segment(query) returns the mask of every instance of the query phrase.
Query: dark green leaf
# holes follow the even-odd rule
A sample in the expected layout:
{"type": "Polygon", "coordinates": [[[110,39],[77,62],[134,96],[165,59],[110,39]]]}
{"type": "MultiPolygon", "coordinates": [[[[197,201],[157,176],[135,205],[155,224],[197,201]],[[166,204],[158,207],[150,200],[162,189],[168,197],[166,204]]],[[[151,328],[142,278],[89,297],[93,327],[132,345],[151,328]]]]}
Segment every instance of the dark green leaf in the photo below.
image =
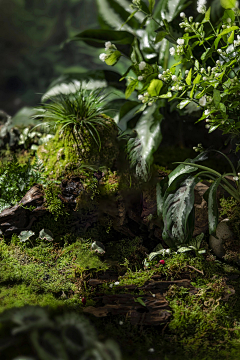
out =
{"type": "Polygon", "coordinates": [[[216,234],[216,228],[218,224],[218,213],[217,194],[217,190],[222,178],[220,176],[218,179],[214,181],[214,182],[210,187],[208,191],[208,212],[209,230],[209,234],[215,236],[216,234]]]}
{"type": "Polygon", "coordinates": [[[150,14],[152,14],[154,9],[155,4],[155,0],[148,0],[149,2],[149,10],[150,14]]]}
{"type": "Polygon", "coordinates": [[[220,91],[216,89],[214,89],[213,92],[213,99],[215,107],[218,108],[221,100],[220,91]]]}
{"type": "Polygon", "coordinates": [[[155,39],[155,43],[157,43],[163,40],[168,33],[165,31],[162,31],[158,32],[155,39]]]}

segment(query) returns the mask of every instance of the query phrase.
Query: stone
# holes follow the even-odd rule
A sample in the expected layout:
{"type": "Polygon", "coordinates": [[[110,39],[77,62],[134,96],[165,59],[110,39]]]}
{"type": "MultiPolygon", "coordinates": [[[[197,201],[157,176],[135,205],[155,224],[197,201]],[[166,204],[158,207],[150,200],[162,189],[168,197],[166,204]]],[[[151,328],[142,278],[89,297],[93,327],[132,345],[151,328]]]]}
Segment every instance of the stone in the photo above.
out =
{"type": "Polygon", "coordinates": [[[224,254],[225,256],[224,244],[229,238],[233,237],[233,234],[229,227],[227,223],[230,220],[228,219],[223,219],[218,225],[216,230],[216,234],[217,238],[211,235],[210,234],[209,243],[210,247],[213,251],[216,256],[220,258],[223,258],[224,254]]]}

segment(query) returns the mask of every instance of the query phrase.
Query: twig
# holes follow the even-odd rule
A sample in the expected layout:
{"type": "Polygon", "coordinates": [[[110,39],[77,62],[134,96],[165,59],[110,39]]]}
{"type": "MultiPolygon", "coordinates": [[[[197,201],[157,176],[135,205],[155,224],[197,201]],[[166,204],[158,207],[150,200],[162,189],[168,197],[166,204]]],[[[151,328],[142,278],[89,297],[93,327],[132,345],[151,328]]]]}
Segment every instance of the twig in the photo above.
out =
{"type": "Polygon", "coordinates": [[[192,266],[188,265],[186,266],[188,267],[195,270],[196,271],[203,275],[204,275],[204,272],[199,270],[192,266]]]}

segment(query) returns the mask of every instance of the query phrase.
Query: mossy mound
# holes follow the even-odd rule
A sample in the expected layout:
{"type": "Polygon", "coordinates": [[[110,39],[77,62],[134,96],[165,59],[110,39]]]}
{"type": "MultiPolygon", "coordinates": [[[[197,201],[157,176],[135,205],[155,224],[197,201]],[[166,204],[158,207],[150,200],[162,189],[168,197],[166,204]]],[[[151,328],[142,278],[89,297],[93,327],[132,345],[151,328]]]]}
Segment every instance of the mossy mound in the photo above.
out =
{"type": "Polygon", "coordinates": [[[101,142],[101,149],[97,144],[89,132],[85,130],[80,134],[75,134],[75,139],[79,139],[77,144],[70,132],[66,131],[62,132],[59,128],[54,137],[47,143],[39,147],[37,153],[38,157],[41,159],[46,170],[46,175],[50,178],[56,180],[72,173],[72,171],[76,171],[82,165],[92,165],[99,168],[104,166],[111,169],[114,165],[119,153],[117,137],[118,133],[118,128],[114,121],[109,117],[102,115],[106,120],[106,126],[101,126],[103,125],[96,126],[101,142]]]}

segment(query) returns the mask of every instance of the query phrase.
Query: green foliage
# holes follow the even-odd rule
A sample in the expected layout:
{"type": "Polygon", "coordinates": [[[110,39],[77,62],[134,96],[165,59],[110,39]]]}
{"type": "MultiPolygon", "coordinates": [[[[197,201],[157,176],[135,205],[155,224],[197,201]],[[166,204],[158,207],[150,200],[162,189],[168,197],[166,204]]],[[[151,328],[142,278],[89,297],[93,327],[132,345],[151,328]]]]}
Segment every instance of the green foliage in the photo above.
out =
{"type": "MultiPolygon", "coordinates": [[[[46,309],[35,306],[24,306],[26,307],[16,308],[3,313],[0,318],[1,325],[5,328],[5,324],[8,323],[4,346],[1,346],[0,350],[7,349],[11,346],[15,347],[15,345],[22,341],[22,335],[24,334],[24,340],[31,344],[33,351],[33,357],[36,353],[40,360],[58,360],[56,359],[69,360],[75,358],[87,359],[91,357],[107,360],[121,360],[121,354],[116,342],[108,341],[102,343],[98,341],[95,330],[93,326],[85,316],[70,312],[59,315],[51,319],[46,309]]],[[[19,350],[22,346],[18,346],[15,355],[19,355],[19,350]]],[[[19,356],[23,359],[29,359],[29,357],[19,356]]]]}
{"type": "Polygon", "coordinates": [[[46,200],[47,208],[52,215],[54,216],[54,220],[57,221],[59,216],[65,215],[67,216],[68,214],[65,209],[63,203],[57,195],[61,193],[61,189],[53,182],[49,182],[45,190],[45,196],[46,200]]]}
{"type": "Polygon", "coordinates": [[[42,104],[42,114],[37,116],[52,122],[50,124],[56,127],[61,127],[59,131],[69,132],[76,143],[80,153],[80,144],[84,142],[84,131],[88,132],[101,150],[101,142],[98,129],[99,126],[107,127],[106,120],[103,115],[106,108],[104,107],[103,103],[107,95],[100,95],[101,91],[97,90],[89,92],[81,87],[76,89],[75,93],[67,94],[60,94],[52,98],[50,103],[42,104]]]}
{"type": "Polygon", "coordinates": [[[5,210],[3,209],[14,205],[19,202],[29,189],[35,184],[45,184],[46,182],[44,175],[44,169],[41,161],[36,154],[34,163],[31,166],[30,159],[29,159],[27,164],[20,165],[15,155],[13,155],[13,160],[6,164],[3,164],[0,170],[0,211],[5,210]]]}
{"type": "Polygon", "coordinates": [[[188,244],[191,239],[194,228],[194,186],[202,179],[206,178],[214,180],[207,192],[203,195],[208,204],[209,233],[215,237],[218,220],[218,208],[216,195],[217,189],[220,184],[224,189],[238,201],[240,200],[238,184],[239,179],[237,173],[230,160],[222,153],[218,151],[217,152],[224,156],[232,168],[232,172],[222,175],[216,171],[204,166],[195,163],[205,160],[208,156],[209,151],[203,151],[194,159],[188,159],[182,163],[163,180],[157,184],[157,192],[158,214],[162,215],[164,223],[163,238],[166,243],[171,247],[175,247],[179,244],[188,244]],[[230,174],[237,183],[237,187],[234,187],[225,177],[230,174]],[[198,169],[203,170],[197,173],[198,169]]]}

